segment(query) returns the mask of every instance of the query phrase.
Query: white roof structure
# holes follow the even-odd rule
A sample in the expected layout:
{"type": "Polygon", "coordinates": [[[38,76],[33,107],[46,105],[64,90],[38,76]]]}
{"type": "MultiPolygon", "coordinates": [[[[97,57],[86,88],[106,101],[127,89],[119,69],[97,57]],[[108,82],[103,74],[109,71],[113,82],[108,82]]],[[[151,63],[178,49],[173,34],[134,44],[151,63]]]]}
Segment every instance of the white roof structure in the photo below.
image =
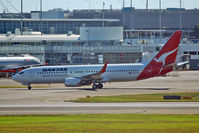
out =
{"type": "Polygon", "coordinates": [[[98,41],[114,41],[121,42],[119,41],[123,40],[123,28],[121,27],[80,27],[80,35],[72,34],[73,33],[65,34],[42,34],[42,36],[40,32],[32,32],[35,34],[30,34],[23,32],[24,33],[23,35],[17,34],[13,34],[9,33],[5,35],[0,35],[0,42],[79,42],[98,41]]]}
{"type": "Polygon", "coordinates": [[[7,36],[5,35],[0,35],[0,42],[40,42],[44,41],[49,42],[76,42],[80,41],[80,35],[74,35],[76,34],[69,35],[65,34],[59,35],[48,35],[50,34],[46,35],[45,34],[43,35],[18,35],[12,34],[7,36]]]}

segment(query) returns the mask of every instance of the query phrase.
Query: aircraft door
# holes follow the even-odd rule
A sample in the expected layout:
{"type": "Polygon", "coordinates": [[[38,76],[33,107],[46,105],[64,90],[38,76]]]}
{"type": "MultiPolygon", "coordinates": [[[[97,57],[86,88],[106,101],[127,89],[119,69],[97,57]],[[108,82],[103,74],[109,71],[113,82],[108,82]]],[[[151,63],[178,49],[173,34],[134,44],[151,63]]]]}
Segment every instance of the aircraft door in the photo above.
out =
{"type": "Polygon", "coordinates": [[[149,66],[147,72],[148,70],[148,75],[152,75],[152,66],[149,66]]]}
{"type": "Polygon", "coordinates": [[[29,77],[33,79],[34,77],[34,71],[32,69],[29,73],[29,77]]]}

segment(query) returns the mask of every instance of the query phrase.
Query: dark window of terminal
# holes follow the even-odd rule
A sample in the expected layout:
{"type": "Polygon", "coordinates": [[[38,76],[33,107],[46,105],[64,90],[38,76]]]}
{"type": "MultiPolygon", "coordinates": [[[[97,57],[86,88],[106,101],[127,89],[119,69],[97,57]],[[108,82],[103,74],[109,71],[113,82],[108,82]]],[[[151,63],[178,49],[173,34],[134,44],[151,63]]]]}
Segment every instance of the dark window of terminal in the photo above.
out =
{"type": "Polygon", "coordinates": [[[191,55],[196,55],[198,53],[194,51],[192,51],[188,53],[191,55]]]}
{"type": "Polygon", "coordinates": [[[184,51],[184,54],[188,54],[188,51],[184,51]]]}
{"type": "Polygon", "coordinates": [[[158,47],[156,47],[156,51],[159,51],[161,49],[158,47]]]}
{"type": "Polygon", "coordinates": [[[47,41],[46,40],[42,40],[42,44],[45,45],[47,45],[47,41]]]}

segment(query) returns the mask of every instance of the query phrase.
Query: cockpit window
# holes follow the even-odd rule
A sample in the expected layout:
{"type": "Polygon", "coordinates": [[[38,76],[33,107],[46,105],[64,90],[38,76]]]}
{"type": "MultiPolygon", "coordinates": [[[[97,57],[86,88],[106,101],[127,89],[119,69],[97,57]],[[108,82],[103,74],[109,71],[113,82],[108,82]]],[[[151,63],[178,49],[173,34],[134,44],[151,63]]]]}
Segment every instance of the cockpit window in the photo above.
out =
{"type": "Polygon", "coordinates": [[[24,73],[24,72],[20,72],[19,75],[25,74],[24,73]]]}

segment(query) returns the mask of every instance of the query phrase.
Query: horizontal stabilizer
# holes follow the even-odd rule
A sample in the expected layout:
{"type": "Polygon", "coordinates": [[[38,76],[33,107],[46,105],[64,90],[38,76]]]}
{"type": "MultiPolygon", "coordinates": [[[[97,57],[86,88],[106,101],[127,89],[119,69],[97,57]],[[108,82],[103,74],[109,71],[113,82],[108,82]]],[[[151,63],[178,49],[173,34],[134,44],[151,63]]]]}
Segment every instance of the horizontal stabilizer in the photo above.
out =
{"type": "Polygon", "coordinates": [[[177,63],[178,68],[180,66],[186,65],[184,64],[189,64],[191,62],[188,61],[183,62],[177,63]]]}

